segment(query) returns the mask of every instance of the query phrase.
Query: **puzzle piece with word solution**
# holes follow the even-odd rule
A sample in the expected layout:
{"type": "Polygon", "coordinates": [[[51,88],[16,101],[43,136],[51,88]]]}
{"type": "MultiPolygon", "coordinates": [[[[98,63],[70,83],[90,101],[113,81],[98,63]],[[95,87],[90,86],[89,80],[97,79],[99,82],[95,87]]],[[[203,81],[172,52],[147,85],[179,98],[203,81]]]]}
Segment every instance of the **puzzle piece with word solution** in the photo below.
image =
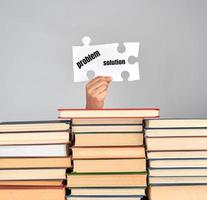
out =
{"type": "Polygon", "coordinates": [[[139,66],[138,62],[131,64],[127,61],[131,57],[138,57],[139,51],[139,42],[129,42],[123,43],[125,47],[125,51],[121,53],[118,50],[119,44],[117,43],[106,44],[96,45],[90,45],[91,39],[87,37],[82,38],[83,46],[72,46],[73,56],[74,82],[88,81],[88,72],[93,71],[95,74],[95,76],[111,76],[113,79],[113,81],[123,81],[122,76],[123,71],[129,73],[128,81],[132,81],[139,80],[140,78],[139,70],[139,66]]]}

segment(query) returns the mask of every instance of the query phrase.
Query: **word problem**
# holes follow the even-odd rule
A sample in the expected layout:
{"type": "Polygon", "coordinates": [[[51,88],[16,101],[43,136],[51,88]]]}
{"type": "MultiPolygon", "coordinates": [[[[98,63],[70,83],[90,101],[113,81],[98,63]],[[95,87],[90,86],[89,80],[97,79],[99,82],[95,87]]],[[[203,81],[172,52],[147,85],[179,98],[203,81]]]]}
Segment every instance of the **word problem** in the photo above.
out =
{"type": "MultiPolygon", "coordinates": [[[[93,52],[95,53],[89,54],[89,55],[84,57],[83,59],[76,63],[79,69],[80,69],[85,65],[98,57],[101,56],[100,52],[98,51],[93,52]]],[[[116,60],[111,60],[103,61],[103,66],[116,65],[121,65],[125,64],[125,60],[114,59],[116,60]]]]}

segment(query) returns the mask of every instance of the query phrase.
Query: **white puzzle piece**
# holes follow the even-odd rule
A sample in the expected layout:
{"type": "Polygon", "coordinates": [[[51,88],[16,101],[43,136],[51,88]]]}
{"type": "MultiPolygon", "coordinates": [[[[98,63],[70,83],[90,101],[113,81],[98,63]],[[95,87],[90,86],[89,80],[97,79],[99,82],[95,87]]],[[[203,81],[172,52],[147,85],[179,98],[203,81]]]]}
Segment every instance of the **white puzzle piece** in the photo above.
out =
{"type": "Polygon", "coordinates": [[[128,42],[124,43],[125,48],[125,52],[121,53],[117,50],[119,44],[117,43],[94,45],[90,46],[91,38],[87,37],[82,38],[83,46],[72,46],[73,54],[73,58],[74,80],[75,82],[88,81],[87,73],[92,70],[95,74],[95,76],[111,76],[113,79],[113,81],[123,81],[121,74],[126,71],[129,73],[128,81],[131,81],[140,80],[139,67],[138,61],[131,65],[128,61],[129,57],[133,56],[134,57],[138,57],[139,49],[139,42],[128,42]]]}

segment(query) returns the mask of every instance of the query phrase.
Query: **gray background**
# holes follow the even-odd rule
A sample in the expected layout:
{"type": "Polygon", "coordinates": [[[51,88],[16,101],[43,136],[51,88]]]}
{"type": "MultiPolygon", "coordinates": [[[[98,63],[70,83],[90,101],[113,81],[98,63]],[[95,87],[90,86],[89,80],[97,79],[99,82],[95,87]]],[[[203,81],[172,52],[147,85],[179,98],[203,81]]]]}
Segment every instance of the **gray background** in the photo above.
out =
{"type": "Polygon", "coordinates": [[[207,68],[206,63],[207,55],[207,0],[127,0],[123,1],[117,0],[92,1],[75,0],[0,0],[0,121],[26,120],[57,119],[57,108],[64,107],[74,108],[85,106],[85,83],[73,83],[72,60],[71,46],[76,45],[81,45],[81,38],[86,35],[91,36],[93,44],[116,42],[139,41],[141,45],[138,60],[140,65],[141,81],[131,82],[112,83],[105,107],[160,107],[162,117],[207,117],[207,68]]]}

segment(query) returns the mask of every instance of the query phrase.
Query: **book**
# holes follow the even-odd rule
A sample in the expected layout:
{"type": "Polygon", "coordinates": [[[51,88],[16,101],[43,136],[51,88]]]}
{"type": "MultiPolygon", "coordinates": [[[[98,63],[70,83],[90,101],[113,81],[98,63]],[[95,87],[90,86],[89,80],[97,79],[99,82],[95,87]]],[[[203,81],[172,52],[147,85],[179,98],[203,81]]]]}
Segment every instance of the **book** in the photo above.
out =
{"type": "Polygon", "coordinates": [[[141,158],[136,159],[135,158],[131,159],[107,159],[85,160],[87,159],[81,160],[74,160],[73,163],[73,172],[82,173],[88,173],[111,172],[141,172],[146,171],[146,162],[145,158],[141,159],[141,158]]]}
{"type": "Polygon", "coordinates": [[[97,200],[121,200],[119,199],[126,200],[142,200],[143,198],[143,196],[134,195],[128,196],[119,196],[121,195],[115,196],[107,196],[103,195],[97,196],[83,196],[69,195],[65,198],[67,198],[67,200],[81,200],[79,199],[88,200],[94,199],[97,200]]]}
{"type": "Polygon", "coordinates": [[[171,159],[167,159],[165,160],[150,160],[149,165],[150,168],[207,168],[207,159],[177,159],[169,160],[171,159]]]}
{"type": "Polygon", "coordinates": [[[76,147],[93,146],[101,146],[99,147],[106,146],[136,146],[143,145],[143,133],[123,133],[119,132],[121,133],[75,133],[75,145],[76,147]]]}
{"type": "Polygon", "coordinates": [[[207,185],[184,185],[182,186],[151,186],[149,189],[149,199],[152,200],[203,200],[206,198],[207,194],[207,185]]]}
{"type": "Polygon", "coordinates": [[[145,188],[139,187],[129,187],[119,188],[113,187],[115,188],[106,187],[104,188],[70,188],[71,192],[71,195],[82,195],[86,196],[99,195],[99,196],[104,194],[105,195],[111,196],[126,195],[145,195],[145,188]]]}
{"type": "Polygon", "coordinates": [[[167,128],[169,129],[145,129],[145,136],[148,137],[194,137],[203,136],[207,136],[207,127],[206,129],[204,128],[201,129],[197,128],[190,129],[188,128],[175,128],[171,129],[167,128]]]}
{"type": "Polygon", "coordinates": [[[70,140],[68,131],[64,132],[37,132],[19,133],[7,133],[9,134],[4,133],[0,133],[0,145],[4,145],[31,144],[58,144],[69,143],[70,140]]]}
{"type": "Polygon", "coordinates": [[[148,159],[152,159],[150,160],[157,159],[161,159],[159,160],[166,159],[198,159],[207,158],[207,151],[194,151],[190,150],[188,151],[159,151],[161,152],[157,151],[152,152],[148,151],[147,154],[148,159]]]}
{"type": "Polygon", "coordinates": [[[184,176],[176,177],[178,176],[172,177],[151,177],[150,175],[149,180],[149,184],[152,185],[197,185],[206,184],[207,186],[207,177],[203,176],[196,177],[188,176],[184,176]]]}
{"type": "Polygon", "coordinates": [[[72,119],[72,124],[75,125],[118,125],[122,124],[127,125],[142,125],[143,123],[143,119],[141,118],[74,118],[76,119],[72,119]]]}
{"type": "Polygon", "coordinates": [[[67,183],[68,181],[67,187],[89,187],[87,188],[94,187],[145,187],[146,185],[146,173],[107,173],[87,174],[83,174],[74,173],[70,174],[67,174],[67,183]]]}
{"type": "Polygon", "coordinates": [[[0,195],[1,199],[10,200],[29,200],[27,199],[34,200],[65,200],[65,189],[63,186],[54,188],[55,187],[42,187],[42,188],[33,186],[35,187],[30,188],[26,187],[27,188],[21,187],[23,188],[8,187],[4,188],[0,188],[0,195]]]}
{"type": "Polygon", "coordinates": [[[19,168],[23,169],[28,168],[71,168],[72,166],[71,161],[71,157],[54,157],[44,158],[38,157],[40,158],[33,158],[28,157],[24,158],[0,158],[0,169],[12,169],[19,168]]]}
{"type": "Polygon", "coordinates": [[[66,169],[14,169],[10,169],[6,170],[6,169],[3,170],[4,169],[0,170],[0,180],[43,180],[60,179],[65,179],[66,177],[65,173],[66,169]]]}
{"type": "Polygon", "coordinates": [[[155,120],[151,119],[149,120],[145,120],[145,127],[148,128],[203,128],[201,127],[206,128],[207,126],[207,119],[157,119],[155,120]]]}
{"type": "Polygon", "coordinates": [[[149,172],[149,176],[161,176],[165,177],[169,176],[167,177],[184,176],[182,177],[186,176],[190,176],[194,177],[196,176],[198,177],[203,176],[207,176],[207,168],[199,168],[201,169],[193,168],[181,168],[177,169],[171,168],[169,169],[150,169],[149,172]]]}
{"type": "Polygon", "coordinates": [[[4,187],[10,186],[21,187],[34,187],[32,186],[38,187],[36,186],[41,187],[53,186],[57,187],[55,186],[60,186],[64,185],[64,180],[60,180],[62,179],[58,180],[8,180],[4,181],[6,180],[1,180],[0,183],[0,188],[1,186],[4,187]]]}
{"type": "Polygon", "coordinates": [[[66,144],[52,144],[50,145],[20,145],[4,146],[0,146],[0,158],[5,157],[63,157],[67,156],[67,154],[68,148],[66,144]]]}
{"type": "Polygon", "coordinates": [[[148,151],[152,151],[177,150],[207,150],[207,137],[174,137],[171,138],[146,138],[146,142],[147,148],[148,151]]]}
{"type": "Polygon", "coordinates": [[[101,159],[117,158],[144,158],[145,156],[145,150],[143,146],[130,146],[132,147],[126,146],[120,147],[116,146],[118,147],[72,147],[73,160],[74,159],[93,159],[97,158],[101,159]]]}
{"type": "Polygon", "coordinates": [[[70,121],[24,121],[20,122],[1,122],[0,125],[0,132],[4,133],[7,132],[35,132],[42,131],[40,132],[47,131],[64,131],[69,130],[69,127],[70,121]]]}
{"type": "Polygon", "coordinates": [[[82,118],[126,118],[128,117],[133,118],[131,117],[138,118],[144,118],[155,117],[159,117],[159,109],[157,108],[124,108],[120,109],[76,109],[59,109],[59,118],[62,119],[82,118]]]}
{"type": "Polygon", "coordinates": [[[82,125],[76,126],[72,125],[72,132],[75,133],[82,133],[86,132],[87,133],[96,133],[100,132],[104,133],[108,132],[112,133],[113,132],[142,132],[143,130],[143,126],[141,125],[82,125]]]}
{"type": "Polygon", "coordinates": [[[147,149],[147,156],[149,160],[149,175],[148,182],[150,186],[149,193],[148,195],[150,200],[154,200],[175,199],[179,200],[183,199],[190,200],[205,199],[207,192],[200,195],[197,189],[207,184],[207,153],[206,149],[207,139],[207,119],[162,119],[158,120],[145,120],[145,133],[147,149]],[[197,190],[193,191],[190,190],[197,190]]]}

